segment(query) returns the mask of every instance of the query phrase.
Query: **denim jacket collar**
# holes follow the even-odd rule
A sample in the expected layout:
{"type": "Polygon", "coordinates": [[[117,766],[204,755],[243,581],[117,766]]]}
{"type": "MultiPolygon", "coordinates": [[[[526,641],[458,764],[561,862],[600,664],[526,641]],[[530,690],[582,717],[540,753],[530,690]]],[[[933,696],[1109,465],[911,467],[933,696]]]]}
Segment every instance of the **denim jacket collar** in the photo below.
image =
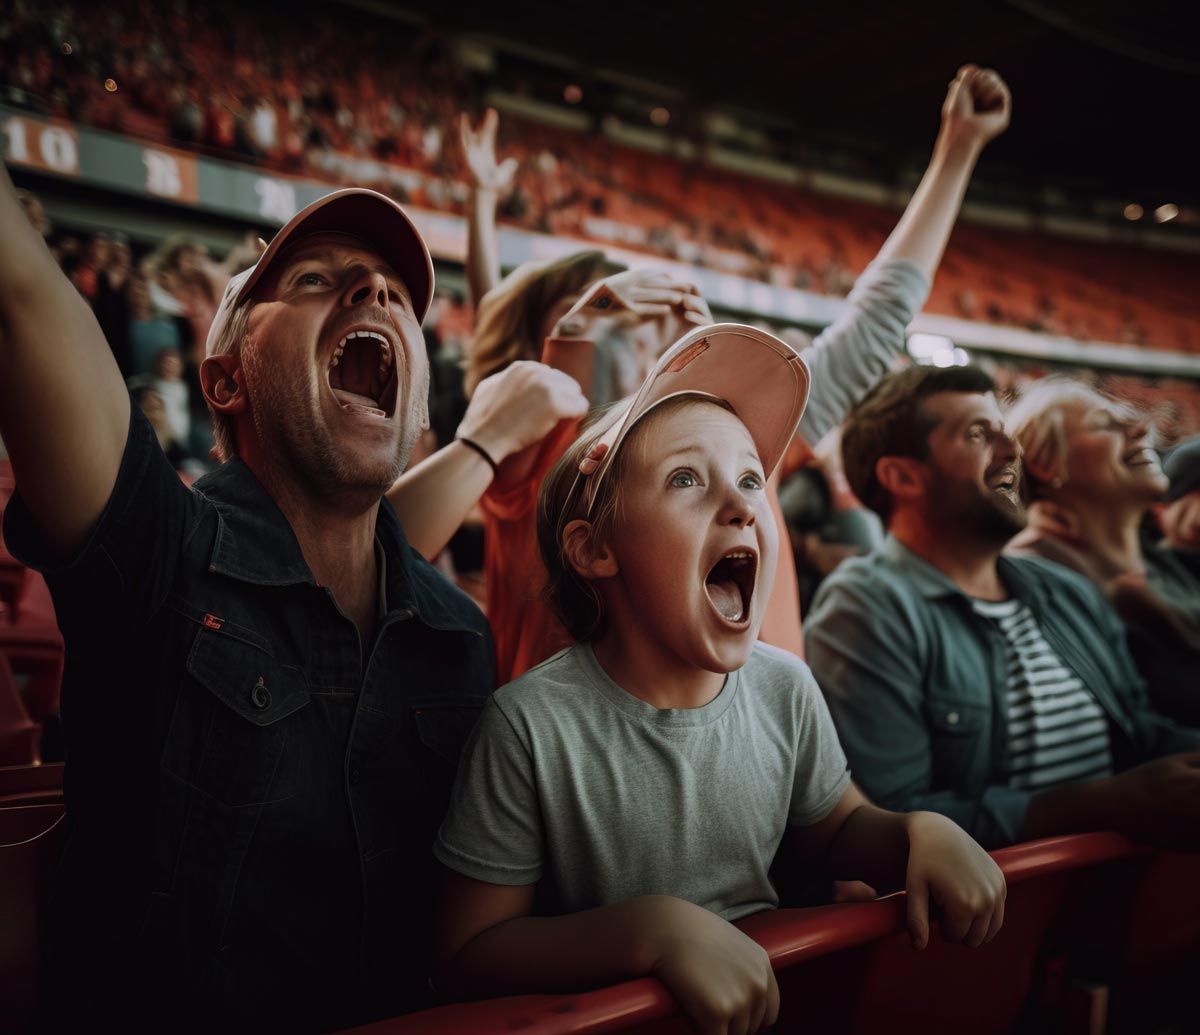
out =
{"type": "MultiPolygon", "coordinates": [[[[881,552],[920,595],[928,599],[956,596],[969,604],[971,598],[948,576],[918,555],[889,532],[880,548],[881,552]]],[[[1040,608],[1042,601],[1042,593],[1039,586],[1021,568],[1001,553],[997,559],[997,568],[1003,583],[1015,597],[1036,608],[1040,608]]]]}
{"type": "MultiPolygon", "coordinates": [[[[219,520],[209,564],[210,571],[259,586],[317,585],[290,524],[268,492],[241,458],[233,457],[193,486],[213,504],[219,520]]],[[[434,629],[478,632],[477,611],[467,598],[447,583],[438,573],[416,559],[391,504],[384,497],[377,512],[376,535],[387,559],[386,578],[387,615],[403,619],[414,617],[434,629]]]]}

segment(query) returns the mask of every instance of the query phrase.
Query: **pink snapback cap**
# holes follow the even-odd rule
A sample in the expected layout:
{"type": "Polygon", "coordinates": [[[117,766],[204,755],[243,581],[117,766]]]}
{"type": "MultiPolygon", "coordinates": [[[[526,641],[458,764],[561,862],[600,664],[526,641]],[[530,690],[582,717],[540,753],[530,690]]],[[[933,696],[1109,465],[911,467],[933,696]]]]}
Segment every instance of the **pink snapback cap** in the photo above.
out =
{"type": "Polygon", "coordinates": [[[726,402],[749,431],[768,477],[782,458],[798,426],[808,400],[811,372],[793,347],[771,334],[748,325],[721,323],[695,329],[677,341],[661,357],[636,394],[590,448],[580,465],[580,476],[584,477],[588,513],[621,445],[638,421],[662,402],[675,397],[690,395],[726,402]]]}

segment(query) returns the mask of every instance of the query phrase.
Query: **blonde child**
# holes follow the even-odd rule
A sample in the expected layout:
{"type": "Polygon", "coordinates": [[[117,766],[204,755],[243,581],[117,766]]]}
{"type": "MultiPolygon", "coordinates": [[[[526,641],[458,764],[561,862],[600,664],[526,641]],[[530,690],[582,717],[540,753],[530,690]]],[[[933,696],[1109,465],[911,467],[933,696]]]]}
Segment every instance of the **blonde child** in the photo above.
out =
{"type": "Polygon", "coordinates": [[[870,805],[854,785],[818,687],[803,661],[756,641],[779,543],[763,487],[799,422],[808,393],[808,371],[790,345],[754,328],[722,323],[691,332],[665,353],[635,397],[581,437],[548,476],[539,499],[538,540],[549,575],[548,598],[577,642],[495,693],[474,733],[435,852],[448,869],[435,952],[435,981],[443,993],[460,997],[579,989],[655,973],[701,1031],[755,1031],[778,1016],[778,990],[765,952],[732,923],[779,903],[767,872],[785,836],[808,865],[833,877],[908,891],[910,935],[918,948],[928,940],[930,901],[941,906],[943,937],[977,947],[994,936],[1002,923],[1005,886],[998,867],[958,826],[934,813],[893,814],[870,805]]]}

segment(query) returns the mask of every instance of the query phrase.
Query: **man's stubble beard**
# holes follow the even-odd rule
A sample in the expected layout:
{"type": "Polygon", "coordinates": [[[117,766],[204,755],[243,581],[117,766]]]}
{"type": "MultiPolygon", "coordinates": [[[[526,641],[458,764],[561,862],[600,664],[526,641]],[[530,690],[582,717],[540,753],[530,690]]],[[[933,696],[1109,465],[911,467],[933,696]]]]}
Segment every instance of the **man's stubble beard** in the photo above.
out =
{"type": "MultiPolygon", "coordinates": [[[[259,365],[251,350],[242,355],[256,433],[263,446],[264,461],[291,473],[313,493],[330,499],[345,495],[361,496],[375,502],[388,491],[405,468],[422,430],[410,419],[405,422],[391,460],[368,465],[361,462],[347,449],[338,447],[327,427],[313,418],[320,412],[319,398],[307,404],[309,385],[300,381],[289,387],[259,365]]],[[[405,394],[398,390],[397,406],[405,394]]]]}
{"type": "Polygon", "coordinates": [[[955,483],[939,475],[933,486],[931,496],[942,518],[951,517],[960,529],[965,526],[982,542],[1001,548],[1028,524],[1028,512],[1023,504],[1015,503],[1002,495],[972,484],[955,483]]]}

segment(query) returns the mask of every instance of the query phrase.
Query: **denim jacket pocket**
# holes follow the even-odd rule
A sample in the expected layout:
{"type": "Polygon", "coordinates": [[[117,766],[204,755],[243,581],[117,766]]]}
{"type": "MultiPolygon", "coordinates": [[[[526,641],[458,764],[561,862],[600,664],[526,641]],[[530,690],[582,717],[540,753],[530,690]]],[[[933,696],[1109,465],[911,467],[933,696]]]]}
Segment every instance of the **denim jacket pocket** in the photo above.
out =
{"type": "Polygon", "coordinates": [[[242,718],[259,727],[270,726],[310,703],[304,673],[298,668],[279,664],[267,650],[234,636],[201,630],[187,659],[187,667],[192,676],[242,718]]]}
{"type": "Polygon", "coordinates": [[[927,701],[926,716],[930,731],[932,760],[932,777],[934,789],[949,789],[972,794],[981,780],[981,773],[986,776],[990,754],[990,709],[977,703],[944,699],[927,701]]]}
{"type": "Polygon", "coordinates": [[[278,662],[267,649],[228,632],[200,629],[187,658],[188,685],[182,689],[164,751],[163,765],[192,787],[225,806],[235,808],[264,804],[272,798],[286,795],[287,790],[276,785],[276,774],[288,737],[288,718],[310,703],[304,671],[278,662]]]}

